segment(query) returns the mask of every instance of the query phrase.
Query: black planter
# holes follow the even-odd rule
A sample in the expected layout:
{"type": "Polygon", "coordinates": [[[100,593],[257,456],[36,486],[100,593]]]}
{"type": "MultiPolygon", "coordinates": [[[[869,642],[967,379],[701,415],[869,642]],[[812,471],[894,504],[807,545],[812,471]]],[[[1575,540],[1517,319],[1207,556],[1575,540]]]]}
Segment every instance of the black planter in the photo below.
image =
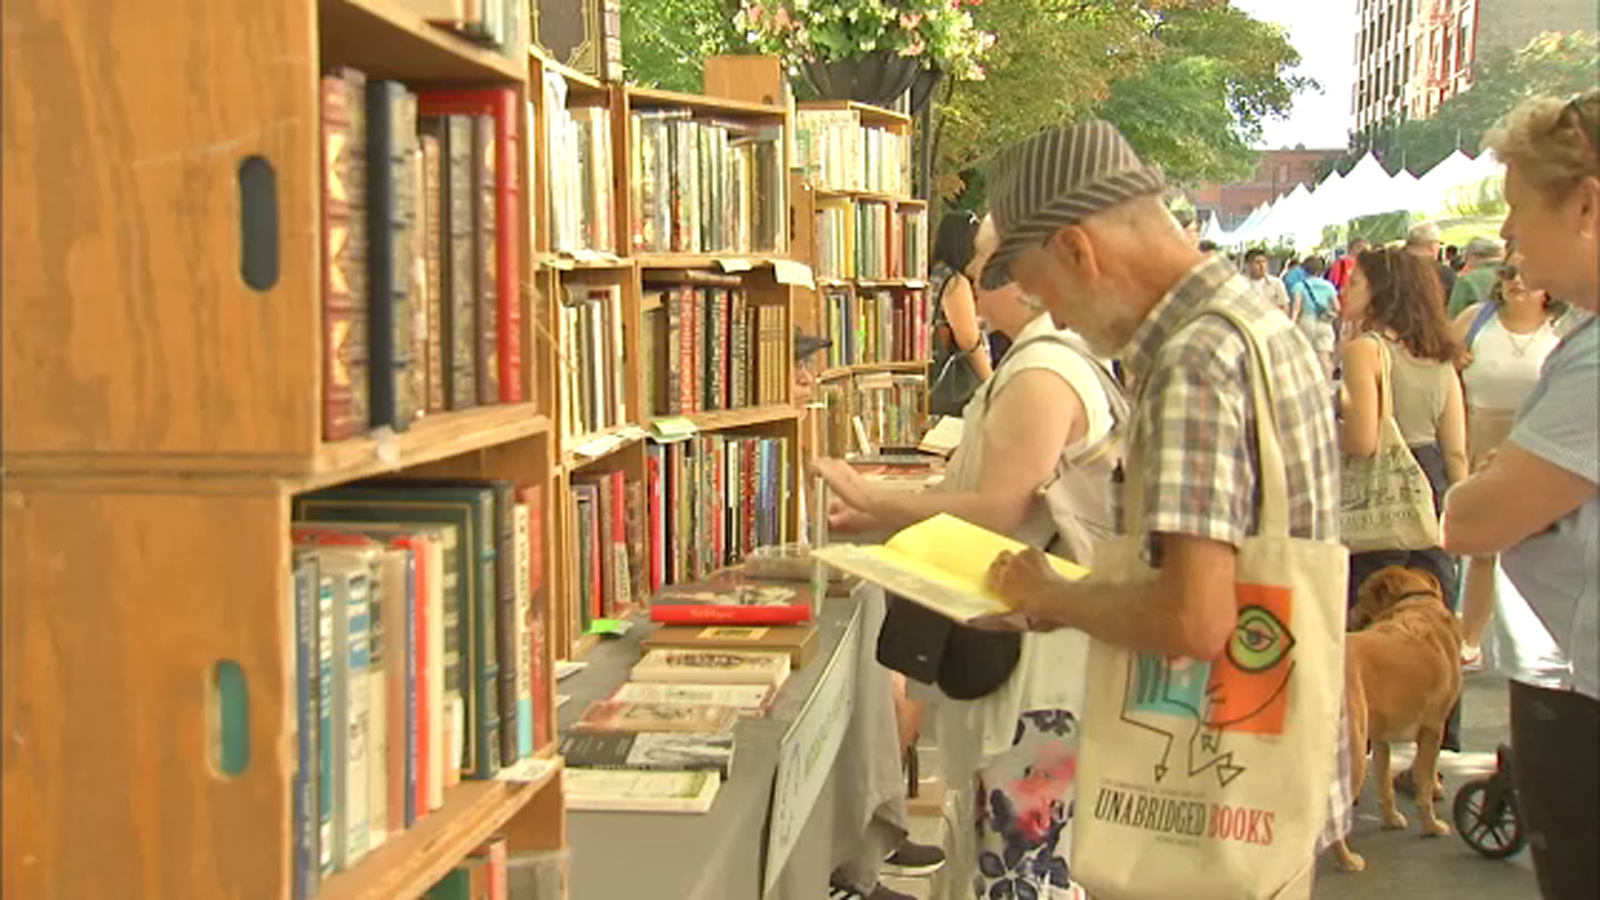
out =
{"type": "Polygon", "coordinates": [[[886,51],[879,51],[865,56],[830,62],[804,62],[802,72],[821,100],[849,100],[887,107],[916,82],[920,68],[918,60],[886,51]]]}

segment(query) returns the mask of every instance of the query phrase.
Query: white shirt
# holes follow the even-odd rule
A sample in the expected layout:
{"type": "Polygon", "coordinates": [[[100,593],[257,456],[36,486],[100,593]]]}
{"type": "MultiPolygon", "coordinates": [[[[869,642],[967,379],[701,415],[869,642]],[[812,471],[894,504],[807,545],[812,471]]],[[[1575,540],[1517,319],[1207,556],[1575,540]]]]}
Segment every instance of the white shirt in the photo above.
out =
{"type": "Polygon", "coordinates": [[[1263,299],[1274,305],[1286,314],[1290,311],[1290,303],[1287,290],[1280,278],[1269,274],[1258,280],[1247,276],[1247,281],[1251,289],[1258,293],[1263,299]]]}
{"type": "Polygon", "coordinates": [[[1544,360],[1559,343],[1557,332],[1549,321],[1542,322],[1538,329],[1528,334],[1512,334],[1506,328],[1496,314],[1475,334],[1471,348],[1472,361],[1462,373],[1467,401],[1472,407],[1488,410],[1514,411],[1521,405],[1538,381],[1544,360]]]}

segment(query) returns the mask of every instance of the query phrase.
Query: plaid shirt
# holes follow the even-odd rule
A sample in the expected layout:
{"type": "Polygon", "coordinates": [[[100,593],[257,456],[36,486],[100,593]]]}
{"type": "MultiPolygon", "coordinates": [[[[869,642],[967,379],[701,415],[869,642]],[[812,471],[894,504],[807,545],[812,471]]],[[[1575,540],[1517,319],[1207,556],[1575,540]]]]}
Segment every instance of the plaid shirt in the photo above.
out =
{"type": "MultiPolygon", "coordinates": [[[[1220,302],[1260,325],[1265,340],[1266,366],[1274,382],[1275,415],[1286,468],[1290,533],[1299,538],[1337,540],[1339,448],[1330,386],[1313,351],[1301,332],[1223,259],[1212,256],[1189,272],[1157,305],[1135,333],[1123,358],[1139,401],[1133,415],[1133,441],[1142,453],[1143,509],[1138,511],[1146,534],[1176,533],[1238,545],[1259,528],[1260,497],[1249,357],[1244,339],[1232,324],[1218,316],[1191,317],[1203,304],[1220,302]]],[[[1318,851],[1348,832],[1352,804],[1346,714],[1341,703],[1336,779],[1330,793],[1330,815],[1318,851]]]]}

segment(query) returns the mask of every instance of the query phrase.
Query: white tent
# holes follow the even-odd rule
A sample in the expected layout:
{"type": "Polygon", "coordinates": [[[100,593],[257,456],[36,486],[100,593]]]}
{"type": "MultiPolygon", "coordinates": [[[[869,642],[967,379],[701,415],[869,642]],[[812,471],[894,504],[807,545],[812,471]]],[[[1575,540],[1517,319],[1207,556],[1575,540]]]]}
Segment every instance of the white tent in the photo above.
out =
{"type": "Polygon", "coordinates": [[[1343,201],[1338,206],[1336,221],[1345,221],[1362,216],[1404,210],[1410,198],[1398,196],[1392,178],[1372,154],[1368,152],[1344,178],[1339,193],[1343,201]]]}
{"type": "Polygon", "coordinates": [[[1209,216],[1207,221],[1201,233],[1201,239],[1220,243],[1226,234],[1215,211],[1213,211],[1209,216]]]}

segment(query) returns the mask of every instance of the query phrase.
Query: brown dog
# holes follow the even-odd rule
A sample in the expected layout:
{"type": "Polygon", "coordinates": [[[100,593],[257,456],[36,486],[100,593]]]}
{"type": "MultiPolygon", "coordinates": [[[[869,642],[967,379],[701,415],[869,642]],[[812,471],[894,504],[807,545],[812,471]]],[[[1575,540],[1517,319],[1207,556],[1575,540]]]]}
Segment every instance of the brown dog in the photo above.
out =
{"type": "MultiPolygon", "coordinates": [[[[1390,742],[1416,740],[1417,747],[1412,776],[1416,785],[1431,786],[1435,783],[1436,764],[1447,718],[1460,693],[1462,681],[1459,659],[1461,635],[1458,621],[1442,599],[1440,585],[1430,572],[1392,565],[1373,574],[1361,586],[1345,640],[1346,666],[1345,674],[1349,720],[1353,795],[1359,796],[1364,785],[1367,765],[1365,747],[1371,742],[1382,824],[1385,829],[1402,829],[1408,824],[1397,808],[1390,773],[1390,742]]],[[[1424,835],[1447,835],[1451,829],[1435,815],[1433,792],[1425,787],[1417,791],[1424,835]]],[[[1342,840],[1337,845],[1340,866],[1351,871],[1363,870],[1366,862],[1342,840]]]]}

